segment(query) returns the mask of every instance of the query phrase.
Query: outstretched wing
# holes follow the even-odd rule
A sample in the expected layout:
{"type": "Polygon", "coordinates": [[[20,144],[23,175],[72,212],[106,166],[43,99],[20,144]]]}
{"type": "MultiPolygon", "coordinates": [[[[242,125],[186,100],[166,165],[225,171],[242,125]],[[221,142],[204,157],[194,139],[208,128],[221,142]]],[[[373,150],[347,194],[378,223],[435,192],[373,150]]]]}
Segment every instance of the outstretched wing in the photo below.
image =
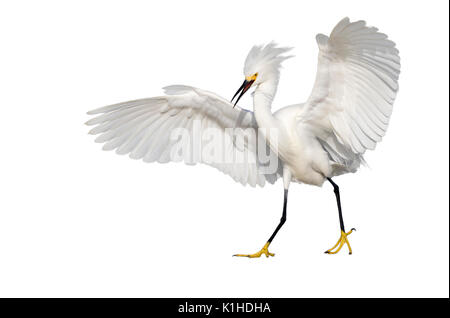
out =
{"type": "Polygon", "coordinates": [[[400,71],[400,59],[394,43],[373,27],[367,27],[364,21],[350,23],[347,17],[336,25],[329,37],[319,33],[316,38],[320,50],[316,80],[312,93],[297,119],[300,123],[310,124],[333,158],[343,164],[348,165],[355,161],[359,164],[366,149],[374,149],[377,142],[381,141],[387,129],[393,105],[398,89],[398,79],[400,71]]]}
{"type": "Polygon", "coordinates": [[[143,99],[107,106],[88,112],[89,115],[99,115],[85,124],[97,126],[90,130],[90,134],[100,134],[95,142],[104,143],[103,150],[115,150],[119,154],[127,154],[134,159],[142,159],[146,162],[156,162],[183,161],[189,164],[206,163],[231,176],[236,181],[245,184],[264,186],[266,180],[273,184],[279,176],[281,167],[278,159],[260,139],[253,113],[236,107],[224,99],[210,92],[189,86],[176,85],[165,87],[165,96],[143,99]]]}

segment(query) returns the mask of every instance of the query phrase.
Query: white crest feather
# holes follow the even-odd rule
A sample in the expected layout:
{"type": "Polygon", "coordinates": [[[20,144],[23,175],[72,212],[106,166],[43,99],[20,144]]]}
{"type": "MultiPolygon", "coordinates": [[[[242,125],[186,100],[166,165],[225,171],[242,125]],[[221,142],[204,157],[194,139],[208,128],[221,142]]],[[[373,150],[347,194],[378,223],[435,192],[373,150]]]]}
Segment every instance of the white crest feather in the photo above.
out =
{"type": "Polygon", "coordinates": [[[263,73],[278,73],[282,62],[287,59],[293,57],[292,55],[287,56],[283,55],[285,53],[291,50],[291,47],[277,47],[277,44],[275,42],[271,42],[265,45],[259,45],[253,46],[248,55],[245,61],[244,70],[244,76],[250,76],[256,73],[260,74],[263,73]]]}

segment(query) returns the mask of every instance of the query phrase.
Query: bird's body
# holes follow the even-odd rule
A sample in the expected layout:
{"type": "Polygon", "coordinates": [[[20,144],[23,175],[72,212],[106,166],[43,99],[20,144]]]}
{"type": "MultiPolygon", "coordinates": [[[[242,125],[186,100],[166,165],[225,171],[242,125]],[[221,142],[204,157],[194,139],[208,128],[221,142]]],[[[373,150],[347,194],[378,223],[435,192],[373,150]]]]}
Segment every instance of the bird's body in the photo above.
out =
{"type": "Polygon", "coordinates": [[[312,185],[321,186],[326,179],[326,176],[331,176],[332,172],[331,163],[326,153],[317,139],[310,132],[309,127],[299,124],[295,119],[297,115],[301,113],[303,104],[299,104],[286,107],[281,109],[274,114],[275,117],[284,128],[284,134],[286,134],[286,138],[280,138],[278,150],[284,168],[290,172],[292,181],[304,183],[312,185]]]}
{"type": "Polygon", "coordinates": [[[316,80],[312,93],[305,103],[288,106],[272,113],[272,103],[277,89],[281,62],[289,57],[282,55],[290,48],[279,48],[272,43],[265,46],[254,46],[250,52],[245,63],[244,72],[246,79],[233,99],[240,93],[234,105],[223,98],[211,92],[188,86],[178,85],[166,87],[164,96],[139,100],[108,106],[89,112],[89,114],[101,114],[86,123],[95,126],[89,133],[101,134],[95,141],[106,142],[104,149],[109,150],[115,149],[118,154],[129,154],[131,158],[152,162],[183,161],[189,163],[206,163],[229,175],[242,184],[258,185],[263,186],[265,182],[274,183],[278,178],[283,177],[285,193],[282,221],[261,252],[244,256],[255,257],[265,254],[269,257],[268,246],[286,219],[287,190],[291,181],[320,186],[327,180],[333,185],[338,205],[341,228],[341,237],[335,247],[339,246],[337,251],[327,250],[335,254],[345,243],[349,245],[344,227],[341,210],[339,188],[330,178],[345,173],[354,172],[364,163],[363,154],[368,149],[373,149],[385,134],[397,90],[400,61],[395,44],[375,28],[368,28],[363,21],[351,23],[346,17],[335,27],[329,37],[319,34],[316,39],[320,50],[316,80]],[[256,87],[253,96],[253,113],[235,106],[241,97],[251,87],[256,87]],[[236,141],[235,130],[246,131],[240,143],[236,141]],[[212,130],[220,142],[211,143],[212,130]],[[265,148],[265,157],[261,155],[260,148],[265,148]],[[180,129],[175,137],[173,132],[180,129]]]}
{"type": "MultiPolygon", "coordinates": [[[[265,120],[268,114],[259,116],[259,112],[267,111],[255,109],[255,117],[258,127],[263,128],[262,132],[275,127],[278,133],[276,142],[277,146],[277,151],[284,173],[289,175],[284,178],[290,178],[289,181],[309,184],[318,186],[322,185],[327,176],[331,176],[332,172],[331,163],[326,153],[315,136],[311,134],[308,126],[300,124],[296,121],[296,116],[300,115],[305,104],[296,104],[281,108],[273,114],[273,120],[265,120]]],[[[270,146],[274,142],[267,138],[266,141],[270,146]]]]}

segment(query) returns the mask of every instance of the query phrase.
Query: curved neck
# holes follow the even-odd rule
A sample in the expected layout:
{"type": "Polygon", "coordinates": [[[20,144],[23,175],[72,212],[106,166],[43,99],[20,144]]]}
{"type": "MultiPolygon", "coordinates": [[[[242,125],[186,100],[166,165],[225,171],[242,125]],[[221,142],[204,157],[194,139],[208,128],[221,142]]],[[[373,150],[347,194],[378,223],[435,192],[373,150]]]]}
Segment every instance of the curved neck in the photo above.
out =
{"type": "Polygon", "coordinates": [[[257,122],[259,127],[263,127],[270,128],[276,126],[276,120],[271,111],[272,102],[276,93],[277,88],[278,84],[278,79],[266,81],[258,85],[254,93],[253,100],[254,112],[255,118],[257,122]]]}

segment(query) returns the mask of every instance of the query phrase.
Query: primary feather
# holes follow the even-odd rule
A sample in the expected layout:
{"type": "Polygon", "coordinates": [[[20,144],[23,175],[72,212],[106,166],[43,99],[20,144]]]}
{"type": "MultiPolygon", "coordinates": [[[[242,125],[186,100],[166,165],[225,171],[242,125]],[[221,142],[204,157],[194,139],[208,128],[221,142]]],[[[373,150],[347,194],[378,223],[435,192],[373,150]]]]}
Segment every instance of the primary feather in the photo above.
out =
{"type": "Polygon", "coordinates": [[[263,169],[263,165],[258,159],[256,145],[258,136],[257,127],[253,113],[236,107],[224,99],[210,92],[192,87],[180,85],[172,85],[164,88],[166,95],[161,97],[149,98],[126,102],[99,108],[87,113],[96,116],[85,124],[90,125],[97,125],[89,132],[97,136],[96,142],[104,143],[103,150],[115,150],[119,154],[127,154],[134,159],[142,159],[146,162],[158,162],[163,163],[172,161],[173,157],[172,151],[176,146],[176,142],[187,143],[196,142],[192,140],[177,140],[171,138],[171,133],[176,129],[180,128],[185,129],[193,138],[194,120],[199,124],[200,150],[207,146],[208,142],[201,137],[204,131],[209,128],[220,134],[219,139],[225,142],[222,150],[231,153],[242,154],[244,159],[239,162],[226,163],[222,159],[206,163],[201,153],[196,155],[190,144],[182,144],[178,147],[187,150],[181,153],[181,161],[189,164],[204,163],[212,166],[229,175],[238,182],[253,186],[258,185],[263,186],[265,182],[274,183],[280,175],[279,171],[272,173],[268,173],[263,169]],[[227,128],[234,129],[239,128],[254,131],[245,144],[237,144],[227,128]]]}
{"type": "Polygon", "coordinates": [[[354,171],[363,160],[362,156],[367,149],[374,149],[386,132],[398,88],[398,81],[400,70],[400,58],[394,43],[374,27],[367,27],[364,21],[350,23],[347,17],[336,25],[329,37],[319,33],[316,38],[320,50],[319,54],[317,76],[311,95],[297,118],[300,124],[308,123],[313,127],[324,148],[335,162],[342,165],[350,171],[354,171]]]}

